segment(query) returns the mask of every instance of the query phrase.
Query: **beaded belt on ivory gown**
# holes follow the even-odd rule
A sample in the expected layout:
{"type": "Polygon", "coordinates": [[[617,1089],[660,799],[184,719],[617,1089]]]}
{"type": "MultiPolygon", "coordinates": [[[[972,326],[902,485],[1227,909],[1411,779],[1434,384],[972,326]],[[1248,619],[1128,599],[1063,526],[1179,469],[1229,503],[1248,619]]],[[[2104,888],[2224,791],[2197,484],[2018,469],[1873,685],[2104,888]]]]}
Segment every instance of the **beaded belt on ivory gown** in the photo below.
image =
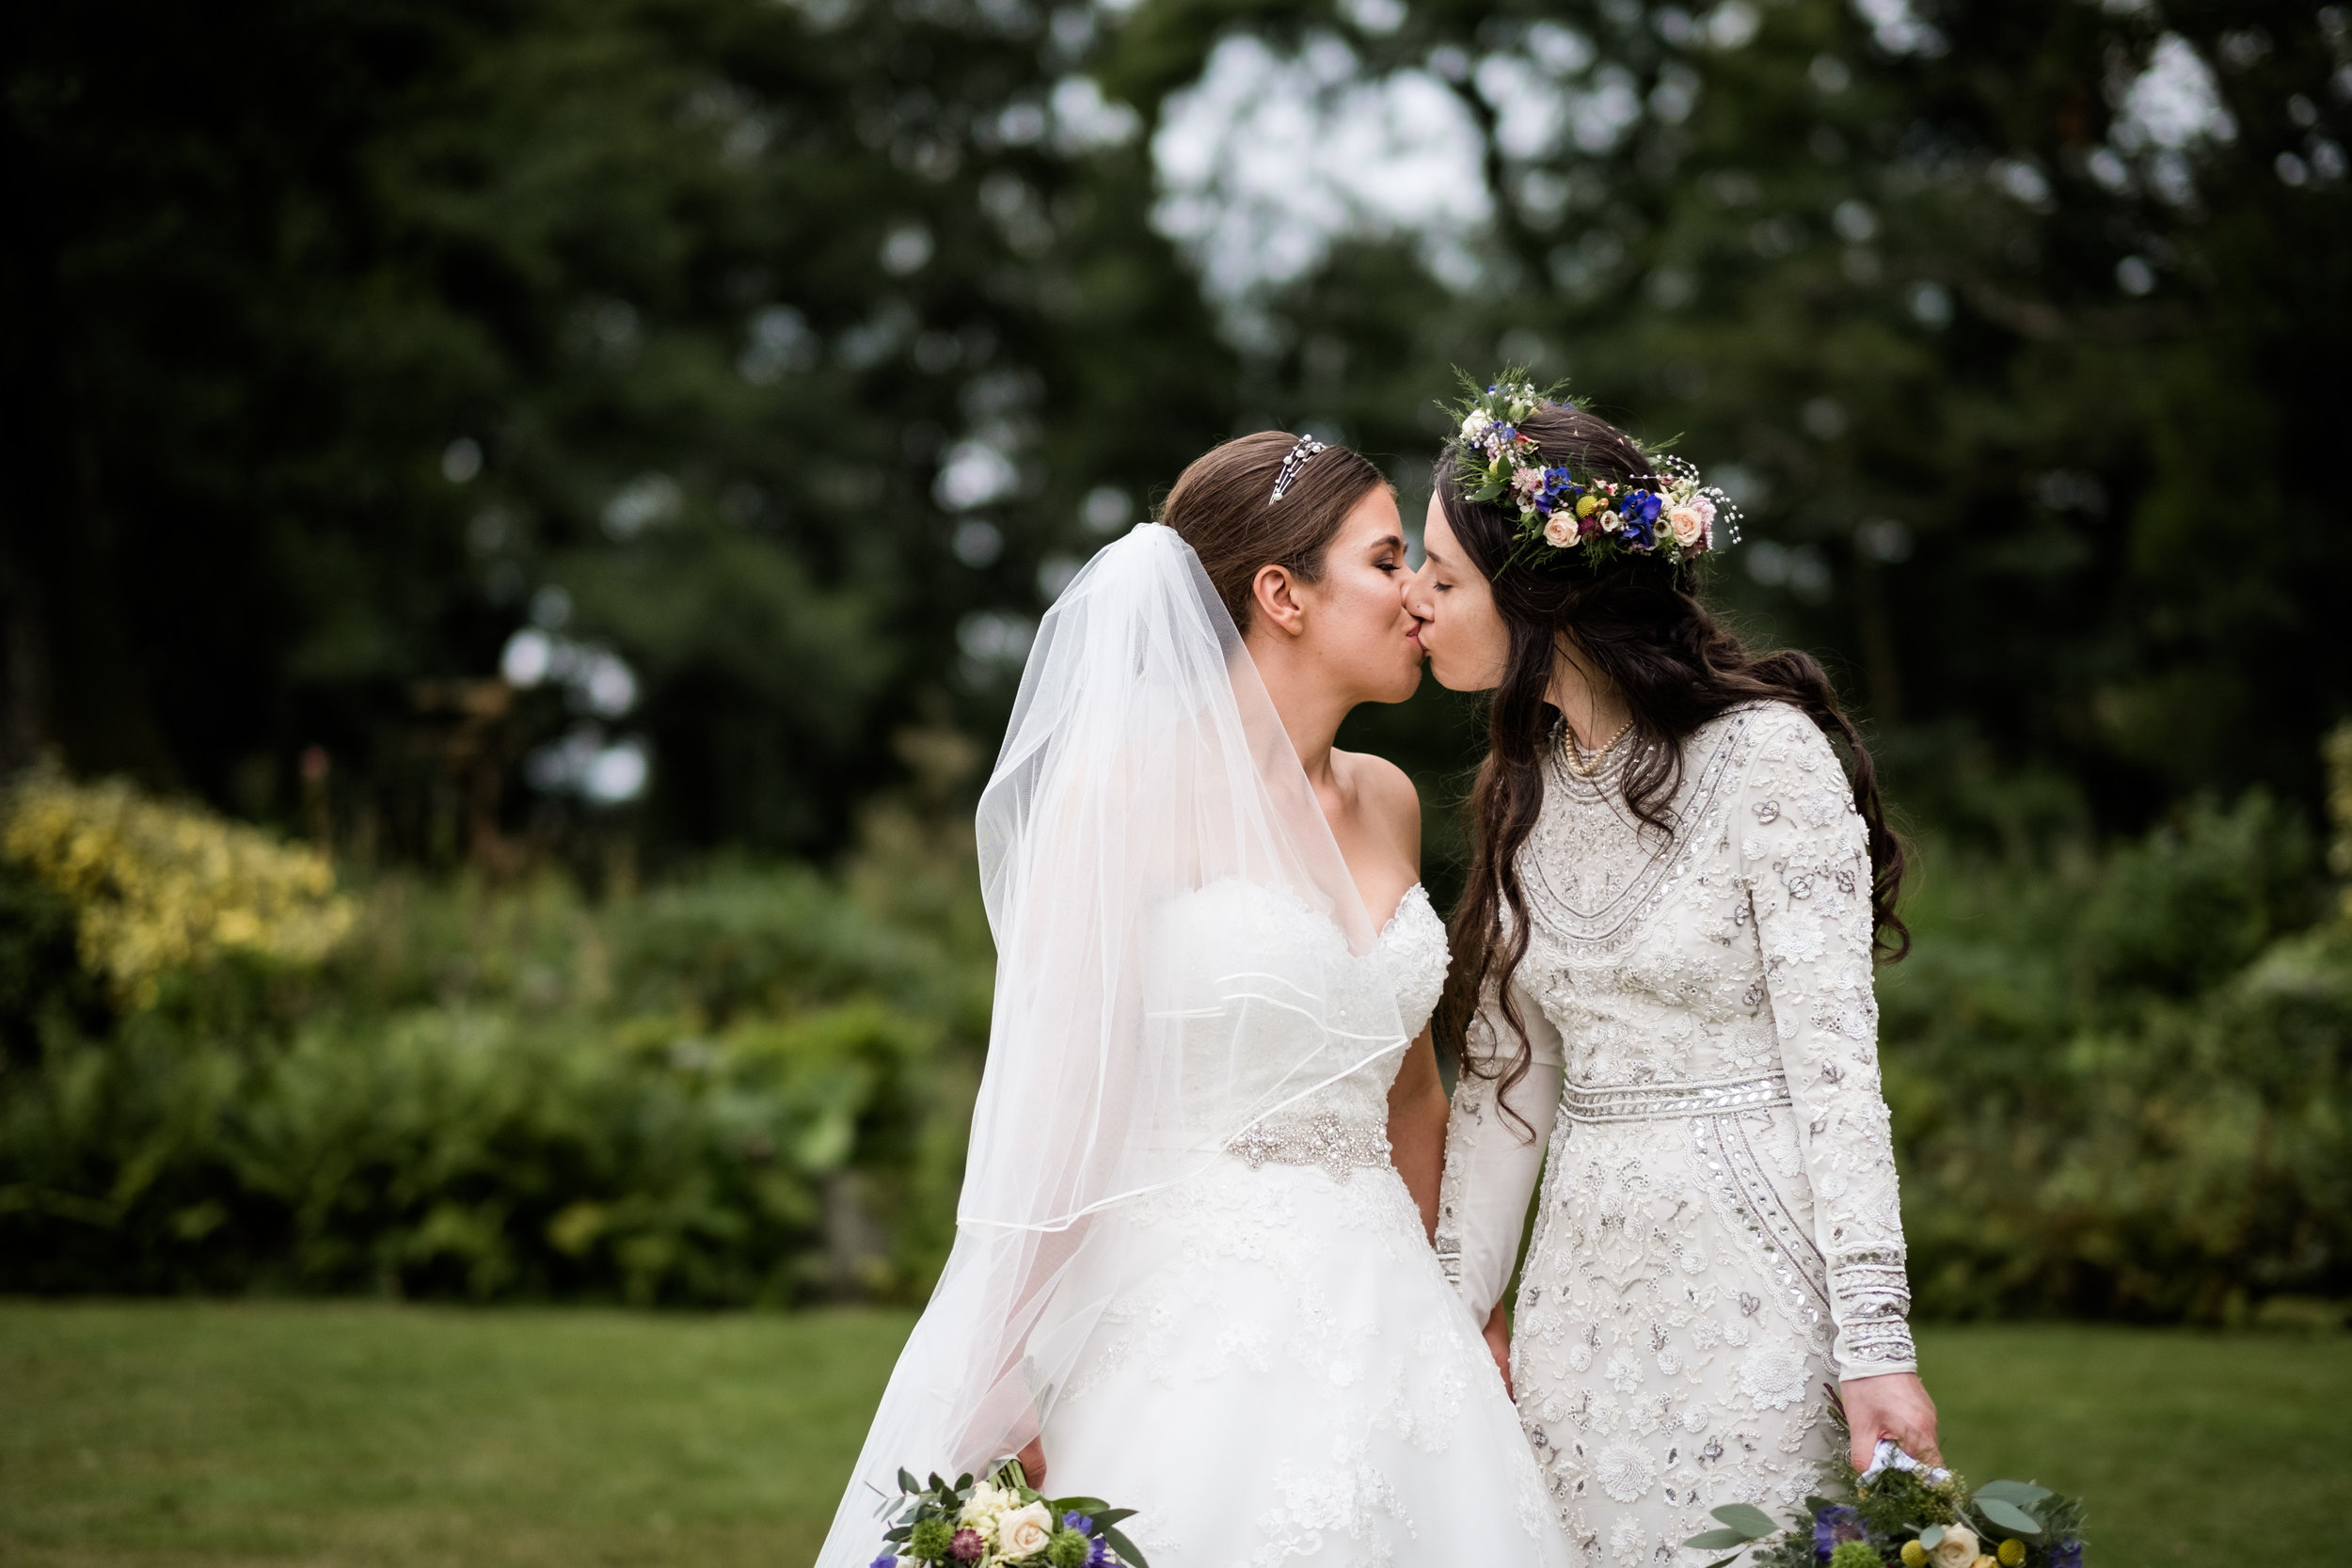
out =
{"type": "Polygon", "coordinates": [[[1778,1069],[1763,1074],[1732,1079],[1685,1083],[1652,1083],[1602,1086],[1569,1084],[1564,1087],[1562,1109],[1568,1119],[1585,1124],[1665,1119],[1694,1116],[1711,1116],[1789,1105],[1790,1098],[1785,1074],[1778,1069]]]}
{"type": "Polygon", "coordinates": [[[1390,1166],[1391,1149],[1384,1125],[1332,1114],[1301,1117],[1276,1117],[1258,1122],[1226,1146],[1226,1151],[1243,1160],[1254,1170],[1267,1164],[1319,1167],[1335,1180],[1345,1182],[1354,1169],[1390,1166]]]}

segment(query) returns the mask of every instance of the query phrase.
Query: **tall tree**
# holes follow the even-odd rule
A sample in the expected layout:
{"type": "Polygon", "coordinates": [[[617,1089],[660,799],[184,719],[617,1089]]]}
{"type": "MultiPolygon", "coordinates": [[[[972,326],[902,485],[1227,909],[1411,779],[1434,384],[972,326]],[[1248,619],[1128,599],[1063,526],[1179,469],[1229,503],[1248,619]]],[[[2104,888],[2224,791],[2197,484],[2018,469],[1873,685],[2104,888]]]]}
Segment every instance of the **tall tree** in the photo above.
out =
{"type": "Polygon", "coordinates": [[[1154,118],[1239,34],[1305,60],[1350,62],[1322,91],[1407,78],[1439,84],[1458,103],[1492,219],[1452,235],[1476,264],[1440,282],[1403,240],[1356,236],[1306,276],[1262,292],[1253,374],[1279,413],[1330,408],[1378,441],[1435,448],[1412,400],[1517,357],[1711,467],[1746,504],[1749,540],[1713,585],[1752,624],[1831,653],[1899,760],[1914,805],[1952,821],[2085,803],[2108,823],[2133,823],[2183,793],[2271,780],[2316,800],[2315,736],[2352,699],[2332,635],[2348,611],[2346,505],[2318,454],[2352,411],[2344,365],[2352,336],[2340,260],[2352,234],[2341,120],[2352,97],[2352,24],[2342,6],[1727,1],[1704,10],[1620,0],[1233,5],[1222,0],[1151,0],[1123,33],[1104,74],[1154,118]],[[1333,384],[1335,346],[1378,368],[1333,384]]]}
{"type": "Polygon", "coordinates": [[[18,754],[47,734],[83,768],[135,768],[254,811],[284,810],[306,746],[342,761],[336,786],[432,816],[451,751],[420,768],[420,741],[481,729],[504,699],[479,687],[529,627],[508,673],[535,685],[499,723],[548,796],[627,795],[629,745],[650,744],[652,828],[666,840],[821,849],[838,841],[854,800],[896,768],[887,737],[912,722],[987,730],[1059,560],[1127,513],[1148,479],[1223,426],[1226,385],[1190,284],[1146,226],[1142,149],[1074,66],[1089,46],[1081,12],[1048,18],[1025,2],[748,7],[730,0],[511,0],[493,6],[274,2],[224,17],[119,0],[23,16],[8,65],[8,176],[40,221],[9,230],[20,439],[32,459],[0,578],[18,754]]]}

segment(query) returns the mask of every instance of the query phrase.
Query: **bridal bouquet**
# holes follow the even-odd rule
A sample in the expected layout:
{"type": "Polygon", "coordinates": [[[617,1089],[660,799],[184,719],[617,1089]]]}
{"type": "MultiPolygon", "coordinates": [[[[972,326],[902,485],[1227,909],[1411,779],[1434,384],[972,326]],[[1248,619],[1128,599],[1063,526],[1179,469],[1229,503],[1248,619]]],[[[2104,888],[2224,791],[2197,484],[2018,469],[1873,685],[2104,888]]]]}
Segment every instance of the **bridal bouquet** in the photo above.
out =
{"type": "Polygon", "coordinates": [[[2082,1568],[2084,1505],[2034,1483],[1998,1480],[1971,1491],[1950,1471],[1926,1466],[1903,1454],[1891,1440],[1882,1440],[1870,1470],[1857,1474],[1840,1455],[1829,1483],[1845,1500],[1812,1497],[1786,1529],[1759,1508],[1739,1503],[1711,1511],[1723,1528],[1691,1538],[1685,1545],[1705,1549],[1736,1548],[1708,1568],[1725,1568],[1752,1546],[1756,1568],[2082,1568]]]}
{"type": "Polygon", "coordinates": [[[934,1474],[923,1484],[908,1470],[899,1471],[900,1495],[882,1510],[894,1522],[871,1568],[909,1568],[917,1564],[969,1568],[1148,1568],[1143,1557],[1116,1527],[1136,1511],[1111,1508],[1099,1499],[1078,1497],[1050,1499],[1029,1487],[1019,1461],[1009,1461],[983,1481],[965,1475],[951,1484],[934,1474]]]}

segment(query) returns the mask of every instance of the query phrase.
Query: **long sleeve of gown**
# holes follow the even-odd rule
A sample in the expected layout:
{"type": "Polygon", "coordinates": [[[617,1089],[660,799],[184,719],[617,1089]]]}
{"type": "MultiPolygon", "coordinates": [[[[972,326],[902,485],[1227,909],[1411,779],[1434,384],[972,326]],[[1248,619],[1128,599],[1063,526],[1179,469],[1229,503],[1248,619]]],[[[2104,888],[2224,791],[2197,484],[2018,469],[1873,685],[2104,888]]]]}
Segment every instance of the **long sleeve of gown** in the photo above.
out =
{"type": "Polygon", "coordinates": [[[1730,828],[1762,955],[1765,986],[1813,1195],[1815,1236],[1825,1261],[1836,1335],[1833,1354],[1841,1380],[1915,1370],[1897,1174],[1877,1053],[1878,1011],[1872,986],[1870,874],[1867,832],[1839,763],[1825,736],[1808,718],[1792,713],[1761,737],[1730,828]]]}
{"type": "Polygon", "coordinates": [[[1477,1323],[1484,1323],[1510,1281],[1526,1213],[1558,1113],[1565,1063],[1558,1032],[1531,997],[1514,986],[1513,998],[1534,1051],[1530,1071],[1508,1091],[1507,1105],[1518,1119],[1505,1115],[1500,1078],[1516,1053],[1518,1038],[1496,1004],[1484,1005],[1466,1031],[1465,1053],[1481,1070],[1461,1073],[1450,1110],[1436,1238],[1440,1261],[1477,1323]]]}

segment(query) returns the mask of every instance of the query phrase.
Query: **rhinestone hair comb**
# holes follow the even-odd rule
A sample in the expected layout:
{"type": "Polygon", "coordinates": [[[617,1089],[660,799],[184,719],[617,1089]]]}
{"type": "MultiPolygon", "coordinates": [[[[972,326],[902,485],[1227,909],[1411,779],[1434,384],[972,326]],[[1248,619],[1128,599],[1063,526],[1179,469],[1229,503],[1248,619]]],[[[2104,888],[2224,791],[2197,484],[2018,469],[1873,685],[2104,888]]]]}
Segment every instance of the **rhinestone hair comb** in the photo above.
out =
{"type": "Polygon", "coordinates": [[[1311,457],[1325,450],[1325,443],[1303,435],[1282,462],[1269,498],[1269,506],[1281,500],[1298,474],[1311,457]]]}

